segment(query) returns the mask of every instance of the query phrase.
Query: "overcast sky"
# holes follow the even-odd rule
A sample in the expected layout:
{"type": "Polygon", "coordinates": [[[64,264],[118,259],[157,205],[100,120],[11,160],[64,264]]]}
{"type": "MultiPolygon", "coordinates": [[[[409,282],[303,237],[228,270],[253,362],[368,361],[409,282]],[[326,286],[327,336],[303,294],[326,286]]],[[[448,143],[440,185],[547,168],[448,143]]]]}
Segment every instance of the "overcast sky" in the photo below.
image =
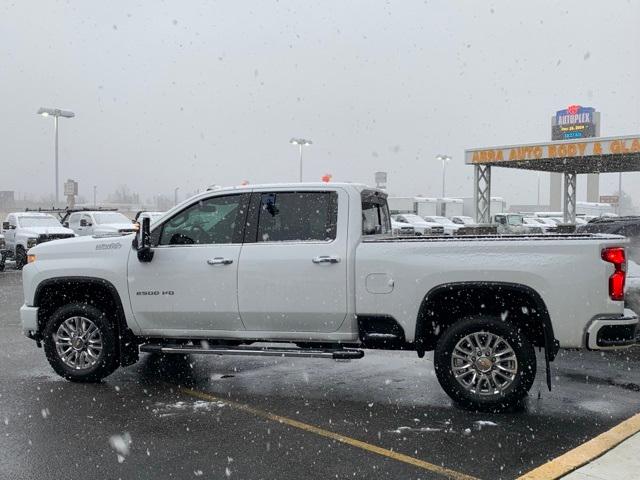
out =
{"type": "MultiPolygon", "coordinates": [[[[81,195],[91,198],[92,185],[98,185],[98,198],[127,183],[143,196],[199,189],[208,185],[289,181],[297,180],[297,150],[287,142],[293,136],[309,137],[315,143],[305,151],[305,180],[315,181],[328,172],[334,179],[372,183],[375,170],[388,171],[391,193],[440,195],[441,165],[434,157],[440,152],[453,156],[446,179],[450,196],[472,196],[472,168],[463,165],[464,148],[550,140],[550,115],[572,103],[592,106],[602,112],[602,135],[640,134],[640,2],[616,0],[511,1],[291,1],[219,2],[43,1],[0,2],[0,86],[3,120],[0,130],[0,189],[43,195],[53,191],[53,121],[34,114],[40,105],[74,110],[77,118],[60,121],[61,179],[74,178],[79,182],[81,195]]],[[[493,194],[505,196],[512,204],[536,201],[536,174],[494,169],[493,194]]],[[[625,186],[640,204],[640,174],[625,175],[625,186]]],[[[618,186],[613,174],[601,177],[601,194],[612,193],[618,186]]],[[[577,198],[584,199],[585,181],[581,181],[577,198]]]]}

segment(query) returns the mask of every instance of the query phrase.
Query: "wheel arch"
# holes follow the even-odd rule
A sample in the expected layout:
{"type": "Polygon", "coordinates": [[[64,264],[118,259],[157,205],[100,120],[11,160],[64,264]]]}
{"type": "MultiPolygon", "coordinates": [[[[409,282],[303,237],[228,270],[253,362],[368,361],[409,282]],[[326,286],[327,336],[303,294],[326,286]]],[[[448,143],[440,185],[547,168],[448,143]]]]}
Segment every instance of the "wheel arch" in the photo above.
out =
{"type": "Polygon", "coordinates": [[[555,338],[550,316],[545,303],[537,291],[526,285],[515,283],[486,281],[488,282],[456,282],[441,284],[431,289],[423,298],[416,321],[415,341],[417,349],[423,351],[434,349],[438,339],[446,329],[460,319],[472,314],[490,314],[520,325],[535,346],[544,347],[549,361],[553,360],[558,350],[558,343],[555,338]]]}
{"type": "Polygon", "coordinates": [[[126,318],[121,298],[115,286],[110,282],[104,279],[96,277],[66,276],[46,279],[39,283],[34,294],[34,306],[38,307],[38,341],[42,338],[45,322],[54,311],[63,305],[74,302],[86,302],[106,310],[114,321],[118,343],[118,348],[121,365],[129,365],[137,361],[138,353],[136,339],[126,322],[126,318]]]}

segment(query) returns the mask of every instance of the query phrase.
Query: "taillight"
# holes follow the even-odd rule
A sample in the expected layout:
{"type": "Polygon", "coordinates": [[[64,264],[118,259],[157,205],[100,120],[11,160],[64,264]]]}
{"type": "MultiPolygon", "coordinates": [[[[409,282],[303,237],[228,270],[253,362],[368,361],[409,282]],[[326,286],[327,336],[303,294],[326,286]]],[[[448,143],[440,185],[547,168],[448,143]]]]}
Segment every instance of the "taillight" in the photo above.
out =
{"type": "Polygon", "coordinates": [[[609,295],[612,300],[619,301],[624,300],[624,291],[626,276],[626,257],[624,248],[618,247],[614,247],[610,248],[606,248],[602,250],[601,256],[604,261],[614,264],[614,272],[609,279],[609,295]]]}

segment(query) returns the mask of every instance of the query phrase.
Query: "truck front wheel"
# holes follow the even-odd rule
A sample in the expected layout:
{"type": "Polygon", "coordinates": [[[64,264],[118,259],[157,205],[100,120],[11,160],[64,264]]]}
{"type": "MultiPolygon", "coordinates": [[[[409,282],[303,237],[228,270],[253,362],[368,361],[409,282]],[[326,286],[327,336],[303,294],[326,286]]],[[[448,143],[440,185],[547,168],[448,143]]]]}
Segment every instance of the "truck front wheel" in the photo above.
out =
{"type": "Polygon", "coordinates": [[[106,313],[92,305],[83,303],[73,303],[62,306],[55,311],[47,323],[44,332],[44,346],[47,359],[54,370],[61,376],[71,381],[80,382],[97,382],[109,375],[118,367],[118,360],[116,344],[116,336],[112,323],[106,313]]]}
{"type": "Polygon", "coordinates": [[[519,405],[532,386],[536,375],[536,358],[533,346],[527,337],[517,326],[492,317],[480,316],[466,318],[456,323],[446,330],[438,342],[435,351],[434,360],[436,375],[442,387],[455,402],[468,409],[479,411],[503,411],[519,405]]]}
{"type": "Polygon", "coordinates": [[[21,270],[27,262],[27,254],[25,248],[20,245],[19,244],[16,248],[15,253],[15,267],[17,270],[21,270]]]}

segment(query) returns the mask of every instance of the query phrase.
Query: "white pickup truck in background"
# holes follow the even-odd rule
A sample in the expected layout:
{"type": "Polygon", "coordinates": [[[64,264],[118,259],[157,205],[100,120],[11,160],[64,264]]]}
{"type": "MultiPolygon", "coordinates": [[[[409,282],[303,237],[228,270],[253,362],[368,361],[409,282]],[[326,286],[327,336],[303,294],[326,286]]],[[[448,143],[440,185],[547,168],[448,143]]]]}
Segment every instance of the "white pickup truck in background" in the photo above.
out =
{"type": "Polygon", "coordinates": [[[99,381],[120,366],[136,362],[139,349],[146,352],[305,356],[359,359],[364,353],[358,348],[409,349],[421,356],[434,349],[434,367],[441,386],[458,403],[470,409],[497,410],[519,403],[533,385],[536,372],[535,346],[543,348],[547,362],[553,360],[559,348],[613,349],[633,345],[638,319],[634,312],[624,308],[625,240],[620,236],[577,235],[429,237],[393,237],[385,193],[362,185],[325,183],[250,186],[203,192],[168,211],[150,227],[146,219],[138,236],[84,237],[32,247],[23,275],[25,303],[20,312],[24,334],[44,345],[47,358],[56,372],[71,381],[99,381]],[[261,346],[253,342],[284,342],[281,348],[261,346]]]}
{"type": "Polygon", "coordinates": [[[23,268],[27,261],[27,251],[31,248],[42,243],[60,239],[71,238],[75,236],[73,231],[62,226],[60,222],[52,215],[46,213],[26,211],[28,212],[21,212],[9,213],[6,219],[3,223],[3,231],[5,239],[6,248],[10,256],[15,259],[15,264],[17,269],[23,268]]]}
{"type": "Polygon", "coordinates": [[[68,217],[67,226],[71,229],[79,236],[84,236],[114,234],[128,234],[137,231],[137,228],[132,221],[120,212],[112,211],[83,211],[72,212],[68,217]]]}

